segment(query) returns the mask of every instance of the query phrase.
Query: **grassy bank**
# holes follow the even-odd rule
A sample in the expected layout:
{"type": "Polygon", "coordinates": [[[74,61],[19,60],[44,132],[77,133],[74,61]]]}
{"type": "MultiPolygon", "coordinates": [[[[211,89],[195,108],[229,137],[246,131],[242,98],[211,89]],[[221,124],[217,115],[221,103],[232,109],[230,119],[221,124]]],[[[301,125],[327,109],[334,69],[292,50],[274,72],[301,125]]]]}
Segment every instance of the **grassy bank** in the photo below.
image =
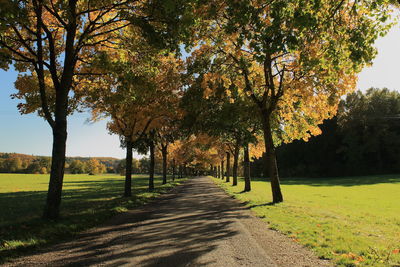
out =
{"type": "Polygon", "coordinates": [[[83,230],[94,226],[106,220],[116,214],[141,205],[181,182],[179,179],[165,185],[161,185],[162,177],[155,177],[155,183],[156,189],[152,192],[147,192],[148,176],[144,175],[133,175],[133,198],[123,198],[124,177],[116,175],[100,175],[96,176],[82,175],[66,175],[64,180],[63,195],[61,210],[61,218],[55,222],[50,222],[40,219],[46,196],[49,176],[45,175],[21,174],[0,174],[0,262],[9,257],[14,256],[37,247],[71,238],[77,233],[83,230]]]}
{"type": "Polygon", "coordinates": [[[400,266],[400,176],[368,176],[364,177],[333,178],[319,179],[291,179],[282,181],[282,186],[285,202],[275,205],[270,204],[272,197],[269,183],[259,178],[252,182],[252,191],[243,193],[244,184],[242,179],[236,188],[214,177],[215,182],[236,198],[244,202],[259,216],[269,223],[270,228],[278,230],[291,237],[294,242],[298,242],[314,250],[319,257],[331,259],[339,266],[400,266]]]}

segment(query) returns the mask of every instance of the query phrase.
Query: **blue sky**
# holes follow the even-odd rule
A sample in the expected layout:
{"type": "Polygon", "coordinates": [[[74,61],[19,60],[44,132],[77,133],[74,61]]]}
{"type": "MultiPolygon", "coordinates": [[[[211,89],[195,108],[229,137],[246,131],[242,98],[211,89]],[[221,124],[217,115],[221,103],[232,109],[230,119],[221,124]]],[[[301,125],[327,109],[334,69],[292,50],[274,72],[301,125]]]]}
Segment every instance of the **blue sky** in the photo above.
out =
{"type": "MultiPolygon", "coordinates": [[[[10,99],[10,94],[16,92],[13,85],[18,73],[12,70],[5,71],[0,70],[0,152],[13,152],[37,155],[51,155],[52,138],[50,126],[41,118],[34,114],[24,115],[20,115],[16,107],[19,101],[10,99]]],[[[90,114],[83,113],[79,113],[69,117],[67,149],[67,156],[107,156],[119,158],[125,158],[124,150],[119,147],[119,140],[117,136],[113,135],[109,135],[106,129],[106,121],[102,121],[92,124],[85,123],[90,114]]],[[[365,90],[371,87],[386,87],[393,90],[400,90],[400,68],[398,67],[400,60],[400,28],[397,24],[387,35],[376,42],[376,46],[378,49],[378,55],[374,62],[373,66],[364,69],[359,76],[358,89],[365,90]]]]}

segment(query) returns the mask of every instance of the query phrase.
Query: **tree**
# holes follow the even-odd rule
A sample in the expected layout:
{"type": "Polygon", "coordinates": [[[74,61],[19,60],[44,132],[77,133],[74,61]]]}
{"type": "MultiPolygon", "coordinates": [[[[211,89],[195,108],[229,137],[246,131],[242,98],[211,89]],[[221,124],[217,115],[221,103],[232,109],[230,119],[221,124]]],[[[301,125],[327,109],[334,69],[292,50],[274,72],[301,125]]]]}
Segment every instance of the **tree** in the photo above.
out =
{"type": "Polygon", "coordinates": [[[73,160],[69,166],[69,169],[72,174],[81,174],[86,172],[86,164],[79,160],[73,160]]]}
{"type": "Polygon", "coordinates": [[[369,173],[383,173],[397,170],[399,147],[399,134],[400,94],[395,91],[390,91],[385,88],[383,89],[371,88],[364,94],[358,91],[347,96],[345,100],[341,102],[338,118],[338,123],[340,132],[343,137],[343,144],[342,148],[347,164],[347,170],[353,170],[357,166],[369,173]]]}
{"type": "MultiPolygon", "coordinates": [[[[371,61],[375,54],[373,44],[377,37],[387,30],[388,2],[382,1],[379,5],[372,1],[342,1],[338,3],[333,1],[272,1],[268,3],[261,1],[249,1],[223,1],[211,9],[218,12],[216,18],[210,21],[208,40],[198,49],[199,53],[213,53],[213,62],[219,62],[227,69],[235,68],[240,75],[236,83],[253,102],[257,108],[263,131],[266,154],[266,163],[268,167],[274,204],[283,201],[278,173],[275,146],[282,141],[287,142],[301,138],[305,139],[320,133],[318,126],[324,119],[332,117],[336,112],[340,96],[354,89],[355,74],[371,61]]],[[[210,80],[226,76],[222,67],[220,72],[210,75],[210,80]]]]}
{"type": "Polygon", "coordinates": [[[98,161],[97,159],[89,159],[89,160],[86,164],[86,170],[90,175],[94,175],[104,173],[106,170],[106,166],[98,161]]]}
{"type": "Polygon", "coordinates": [[[88,74],[80,72],[80,65],[89,60],[90,62],[90,53],[98,47],[111,41],[109,36],[130,23],[120,17],[118,11],[122,9],[127,2],[89,2],[85,4],[74,0],[65,3],[41,0],[34,0],[21,2],[7,1],[7,6],[11,6],[13,11],[2,17],[0,23],[2,32],[0,40],[1,64],[5,69],[11,62],[18,71],[27,73],[18,77],[16,89],[22,89],[14,97],[27,100],[25,104],[19,104],[20,113],[30,113],[38,110],[39,114],[44,117],[52,129],[53,133],[52,165],[48,193],[43,218],[56,219],[59,214],[59,210],[64,172],[67,131],[67,117],[76,107],[75,96],[71,93],[74,89],[77,75],[88,74]],[[29,92],[17,86],[21,83],[29,83],[29,92]]]}

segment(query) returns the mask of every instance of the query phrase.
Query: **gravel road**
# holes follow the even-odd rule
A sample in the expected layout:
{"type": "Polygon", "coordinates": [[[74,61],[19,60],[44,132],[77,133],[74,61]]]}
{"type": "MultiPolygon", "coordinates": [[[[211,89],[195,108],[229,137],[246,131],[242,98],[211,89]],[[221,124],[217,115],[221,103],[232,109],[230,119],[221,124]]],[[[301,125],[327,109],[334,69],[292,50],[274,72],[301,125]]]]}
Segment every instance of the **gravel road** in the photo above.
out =
{"type": "Polygon", "coordinates": [[[308,250],[276,231],[270,230],[266,224],[240,203],[227,195],[207,177],[198,177],[189,180],[153,202],[142,207],[117,216],[102,226],[83,233],[74,241],[64,243],[38,251],[33,255],[27,256],[6,264],[6,266],[147,266],[175,267],[188,266],[283,266],[288,267],[307,266],[311,267],[324,266],[331,266],[329,262],[320,260],[308,250]]]}

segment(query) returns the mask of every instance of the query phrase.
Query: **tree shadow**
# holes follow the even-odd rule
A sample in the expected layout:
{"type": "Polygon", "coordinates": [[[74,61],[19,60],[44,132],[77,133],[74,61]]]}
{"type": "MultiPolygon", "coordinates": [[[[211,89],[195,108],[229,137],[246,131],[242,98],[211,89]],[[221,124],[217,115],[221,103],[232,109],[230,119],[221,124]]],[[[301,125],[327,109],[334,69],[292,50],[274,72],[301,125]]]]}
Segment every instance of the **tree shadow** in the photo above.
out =
{"type": "Polygon", "coordinates": [[[0,253],[0,262],[5,258],[31,250],[35,247],[70,239],[78,232],[93,226],[118,213],[118,209],[134,208],[141,205],[160,193],[166,191],[166,187],[160,187],[161,183],[160,177],[155,177],[156,189],[152,194],[147,193],[148,180],[146,176],[141,177],[133,177],[132,197],[128,198],[123,197],[124,177],[110,178],[96,178],[90,179],[84,178],[80,181],[64,181],[60,220],[52,222],[46,221],[41,219],[42,211],[48,191],[24,191],[0,193],[0,205],[2,212],[0,212],[0,246],[2,246],[0,253]],[[9,246],[6,240],[14,240],[22,243],[16,246],[9,246]]]}
{"type": "MultiPolygon", "coordinates": [[[[299,177],[285,177],[281,178],[281,185],[297,185],[322,186],[353,186],[362,185],[385,184],[395,184],[400,183],[400,174],[393,174],[391,175],[382,175],[360,176],[332,177],[317,178],[299,177]]],[[[252,181],[263,181],[268,182],[269,178],[259,178],[252,178],[252,181]]]]}
{"type": "Polygon", "coordinates": [[[152,203],[147,204],[142,207],[117,216],[113,218],[101,227],[92,230],[77,236],[77,241],[67,242],[34,254],[40,258],[45,257],[51,260],[45,264],[56,266],[62,265],[75,266],[82,266],[102,264],[109,266],[119,266],[123,264],[134,266],[186,266],[190,263],[199,266],[212,263],[215,258],[204,255],[214,252],[218,248],[218,243],[239,233],[230,226],[239,219],[247,216],[236,212],[242,208],[240,205],[232,205],[233,201],[227,201],[221,197],[221,190],[202,181],[196,181],[183,187],[179,187],[175,192],[165,194],[152,203]]]}
{"type": "Polygon", "coordinates": [[[267,203],[258,204],[254,205],[251,205],[247,206],[249,210],[250,209],[257,207],[273,206],[274,206],[278,203],[271,202],[267,202],[267,203]]]}

